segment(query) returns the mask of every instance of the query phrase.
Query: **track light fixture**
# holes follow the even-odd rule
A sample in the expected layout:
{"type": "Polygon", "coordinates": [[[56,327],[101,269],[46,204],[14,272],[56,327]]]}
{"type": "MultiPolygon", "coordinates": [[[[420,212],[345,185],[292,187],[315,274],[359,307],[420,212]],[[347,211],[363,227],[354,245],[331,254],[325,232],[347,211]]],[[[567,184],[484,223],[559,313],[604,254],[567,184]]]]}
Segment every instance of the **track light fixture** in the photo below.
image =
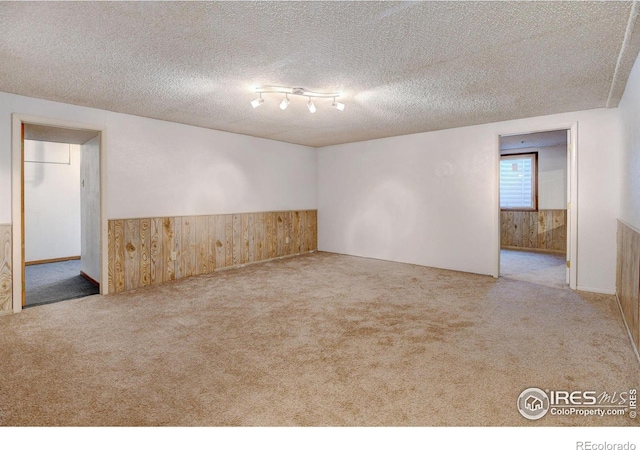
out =
{"type": "Polygon", "coordinates": [[[313,102],[312,103],[310,96],[308,102],[307,106],[311,114],[316,112],[316,108],[313,102]]]}
{"type": "Polygon", "coordinates": [[[343,111],[345,107],[345,103],[337,102],[336,100],[341,94],[336,92],[330,93],[325,93],[310,91],[304,88],[298,87],[268,86],[263,86],[255,88],[255,92],[259,94],[259,97],[255,99],[250,104],[255,108],[261,105],[265,101],[262,97],[262,93],[272,93],[285,94],[285,97],[280,104],[280,109],[284,110],[289,106],[290,100],[288,96],[289,95],[303,96],[308,98],[307,106],[310,113],[314,113],[318,110],[311,98],[321,98],[333,99],[332,106],[338,110],[343,111]]]}
{"type": "Polygon", "coordinates": [[[264,101],[264,99],[262,99],[262,95],[260,92],[259,98],[254,99],[251,103],[251,104],[253,108],[256,108],[261,105],[264,101]]]}
{"type": "Polygon", "coordinates": [[[285,98],[280,104],[280,108],[281,110],[285,110],[288,106],[290,102],[290,101],[288,98],[288,94],[285,93],[285,98]]]}

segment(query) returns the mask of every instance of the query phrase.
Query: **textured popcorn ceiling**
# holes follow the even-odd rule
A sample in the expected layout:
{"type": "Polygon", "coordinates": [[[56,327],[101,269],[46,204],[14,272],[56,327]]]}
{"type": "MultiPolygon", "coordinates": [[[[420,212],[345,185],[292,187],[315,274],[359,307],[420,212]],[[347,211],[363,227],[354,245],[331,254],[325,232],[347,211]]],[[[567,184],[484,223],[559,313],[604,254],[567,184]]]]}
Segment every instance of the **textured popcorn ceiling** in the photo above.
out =
{"type": "Polygon", "coordinates": [[[512,1],[486,2],[436,2],[423,2],[14,2],[0,2],[0,91],[313,146],[321,146],[519,118],[617,105],[640,47],[640,26],[635,26],[638,7],[632,2],[534,2],[512,1]],[[316,100],[317,114],[308,113],[305,98],[293,97],[286,112],[277,108],[283,96],[264,94],[265,103],[257,109],[251,108],[252,86],[264,84],[298,86],[317,91],[342,91],[346,109],[342,113],[330,107],[331,99],[316,100]]]}

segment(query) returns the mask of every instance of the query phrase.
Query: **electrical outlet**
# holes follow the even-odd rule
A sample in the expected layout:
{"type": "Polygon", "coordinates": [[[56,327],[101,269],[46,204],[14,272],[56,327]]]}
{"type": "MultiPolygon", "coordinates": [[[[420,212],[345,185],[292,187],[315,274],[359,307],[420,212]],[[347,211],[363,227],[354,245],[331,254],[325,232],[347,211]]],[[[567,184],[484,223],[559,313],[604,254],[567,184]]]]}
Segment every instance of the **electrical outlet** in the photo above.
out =
{"type": "Polygon", "coordinates": [[[287,244],[290,243],[290,238],[288,235],[285,239],[285,243],[287,244]]]}
{"type": "Polygon", "coordinates": [[[174,251],[172,251],[171,254],[171,260],[174,261],[176,260],[177,256],[176,252],[174,251]]]}

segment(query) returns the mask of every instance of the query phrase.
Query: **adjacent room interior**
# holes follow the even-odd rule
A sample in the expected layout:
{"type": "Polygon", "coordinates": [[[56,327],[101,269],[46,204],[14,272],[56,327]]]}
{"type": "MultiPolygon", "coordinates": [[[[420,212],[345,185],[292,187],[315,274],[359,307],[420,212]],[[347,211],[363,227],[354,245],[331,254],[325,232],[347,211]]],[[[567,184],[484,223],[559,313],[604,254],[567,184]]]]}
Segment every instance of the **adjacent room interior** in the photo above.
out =
{"type": "Polygon", "coordinates": [[[561,288],[569,286],[569,265],[570,231],[567,207],[569,201],[568,152],[568,130],[562,130],[505,136],[500,136],[500,276],[561,288]]]}
{"type": "Polygon", "coordinates": [[[24,262],[25,293],[23,306],[28,307],[88,296],[99,293],[100,267],[100,235],[99,144],[98,133],[28,124],[25,128],[24,150],[23,154],[24,162],[24,262]]]}
{"type": "Polygon", "coordinates": [[[627,393],[640,384],[640,44],[639,2],[4,2],[0,3],[0,374],[0,426],[638,426],[629,402],[605,417],[527,416],[519,399],[526,389],[627,393]],[[68,263],[72,276],[95,294],[56,302],[60,282],[30,271],[68,263]],[[31,282],[44,277],[40,304],[29,308],[31,282]]]}

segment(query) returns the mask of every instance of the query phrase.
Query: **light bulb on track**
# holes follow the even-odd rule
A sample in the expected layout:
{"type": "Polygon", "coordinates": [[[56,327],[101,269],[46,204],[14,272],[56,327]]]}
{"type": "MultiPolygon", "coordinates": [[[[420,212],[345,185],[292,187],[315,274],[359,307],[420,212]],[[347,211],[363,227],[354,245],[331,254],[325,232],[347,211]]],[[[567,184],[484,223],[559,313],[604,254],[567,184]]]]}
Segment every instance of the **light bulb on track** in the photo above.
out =
{"type": "Polygon", "coordinates": [[[285,100],[284,98],[280,104],[280,108],[281,110],[285,110],[289,105],[290,101],[287,94],[285,94],[285,100]]]}
{"type": "Polygon", "coordinates": [[[310,98],[309,99],[307,106],[311,114],[316,112],[316,108],[314,103],[312,102],[310,98]]]}
{"type": "Polygon", "coordinates": [[[251,104],[253,108],[257,108],[259,106],[263,103],[264,103],[264,99],[262,99],[262,95],[260,92],[260,96],[252,101],[251,100],[251,104]]]}

